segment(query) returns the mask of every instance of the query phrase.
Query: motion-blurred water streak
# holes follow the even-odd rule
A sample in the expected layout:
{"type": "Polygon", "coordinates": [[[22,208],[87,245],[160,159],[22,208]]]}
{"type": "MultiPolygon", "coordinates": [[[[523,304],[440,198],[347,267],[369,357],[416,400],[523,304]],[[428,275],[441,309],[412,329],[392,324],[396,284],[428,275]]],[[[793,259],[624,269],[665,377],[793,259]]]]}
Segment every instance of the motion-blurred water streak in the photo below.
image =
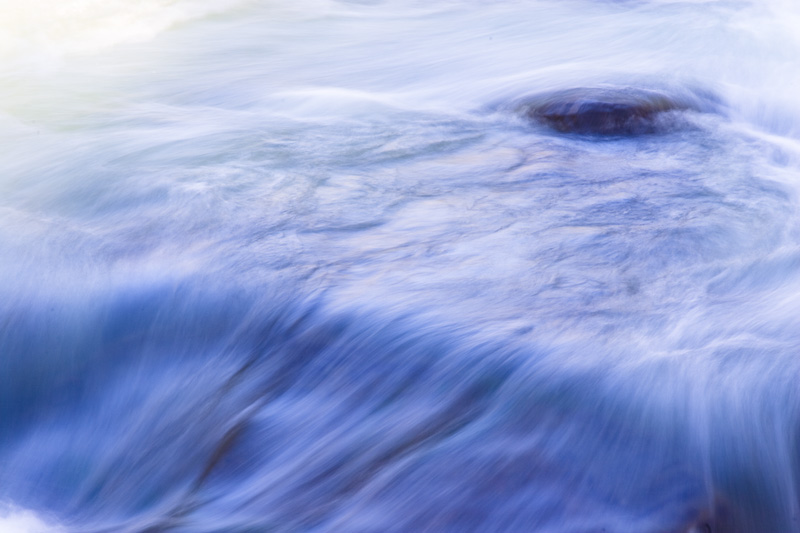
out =
{"type": "Polygon", "coordinates": [[[0,531],[89,532],[417,531],[712,532],[800,531],[800,100],[800,5],[787,1],[576,0],[421,2],[413,0],[148,0],[144,1],[40,0],[23,4],[0,1],[0,483],[0,531]],[[581,88],[666,95],[672,128],[575,134],[529,120],[519,106],[540,94],[573,94],[581,88]]]}

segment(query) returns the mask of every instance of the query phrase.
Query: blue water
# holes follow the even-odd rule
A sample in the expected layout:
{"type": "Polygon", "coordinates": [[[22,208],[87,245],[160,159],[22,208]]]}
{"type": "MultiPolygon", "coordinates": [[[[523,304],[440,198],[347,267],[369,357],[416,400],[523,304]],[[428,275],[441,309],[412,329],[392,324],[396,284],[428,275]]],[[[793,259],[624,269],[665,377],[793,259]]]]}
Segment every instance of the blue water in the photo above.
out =
{"type": "Polygon", "coordinates": [[[800,531],[800,111],[795,92],[800,83],[800,9],[791,2],[578,0],[424,2],[391,0],[61,2],[41,1],[0,15],[0,505],[0,531],[131,532],[387,531],[716,532],[800,531]],[[608,136],[563,134],[524,118],[519,106],[535,94],[579,87],[652,90],[701,104],[680,113],[679,127],[648,135],[608,136]]]}

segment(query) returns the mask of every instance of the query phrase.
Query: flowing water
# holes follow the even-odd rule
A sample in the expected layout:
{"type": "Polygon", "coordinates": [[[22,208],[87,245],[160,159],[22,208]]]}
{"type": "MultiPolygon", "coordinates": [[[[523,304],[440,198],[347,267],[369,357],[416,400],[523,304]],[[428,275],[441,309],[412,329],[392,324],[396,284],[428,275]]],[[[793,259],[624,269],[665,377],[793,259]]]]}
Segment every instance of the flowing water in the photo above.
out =
{"type": "Polygon", "coordinates": [[[82,532],[447,531],[650,532],[681,531],[800,531],[800,100],[800,7],[794,1],[544,0],[529,1],[305,0],[226,1],[222,0],[2,0],[0,15],[0,530],[82,532]],[[651,89],[705,103],[681,114],[681,127],[654,134],[621,136],[565,134],[531,122],[518,109],[533,94],[582,87],[651,89]]]}

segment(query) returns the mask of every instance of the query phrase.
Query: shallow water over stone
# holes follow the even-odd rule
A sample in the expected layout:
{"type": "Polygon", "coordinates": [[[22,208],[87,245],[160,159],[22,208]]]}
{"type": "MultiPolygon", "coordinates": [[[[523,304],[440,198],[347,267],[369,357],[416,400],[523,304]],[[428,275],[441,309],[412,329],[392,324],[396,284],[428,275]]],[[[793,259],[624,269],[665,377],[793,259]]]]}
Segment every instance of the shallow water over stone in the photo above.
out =
{"type": "Polygon", "coordinates": [[[618,136],[662,133],[689,127],[691,123],[681,114],[689,111],[699,112],[705,108],[710,111],[710,105],[688,95],[683,98],[672,96],[659,91],[626,87],[620,88],[576,88],[539,95],[527,99],[520,109],[525,117],[563,133],[606,135],[618,136]]]}

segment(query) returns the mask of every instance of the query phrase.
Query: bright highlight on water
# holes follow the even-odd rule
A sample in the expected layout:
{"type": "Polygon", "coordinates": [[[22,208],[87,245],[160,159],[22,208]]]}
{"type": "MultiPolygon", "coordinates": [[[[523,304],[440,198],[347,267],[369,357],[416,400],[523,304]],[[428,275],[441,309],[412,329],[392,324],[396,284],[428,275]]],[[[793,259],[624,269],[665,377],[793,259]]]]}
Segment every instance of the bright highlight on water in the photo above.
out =
{"type": "Polygon", "coordinates": [[[2,532],[523,531],[572,532],[800,532],[800,164],[800,6],[788,1],[575,0],[422,2],[411,0],[144,0],[0,3],[0,519],[2,532]]]}

